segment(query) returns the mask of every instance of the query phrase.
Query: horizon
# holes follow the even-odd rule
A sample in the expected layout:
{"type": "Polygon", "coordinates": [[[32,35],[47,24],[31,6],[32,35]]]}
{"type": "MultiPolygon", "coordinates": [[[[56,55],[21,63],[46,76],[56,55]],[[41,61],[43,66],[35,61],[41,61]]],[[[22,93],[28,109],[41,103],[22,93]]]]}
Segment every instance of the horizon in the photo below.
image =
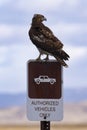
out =
{"type": "MultiPolygon", "coordinates": [[[[22,92],[18,93],[0,93],[0,109],[3,108],[11,107],[14,106],[12,107],[16,106],[20,106],[24,104],[26,105],[27,101],[26,103],[27,93],[25,92],[20,93],[22,92]]],[[[71,89],[73,88],[69,89],[71,88],[67,89],[65,88],[63,91],[63,100],[64,104],[69,103],[71,104],[76,103],[80,103],[87,102],[87,87],[85,90],[80,88],[81,89],[76,91],[76,89],[71,89]]]]}
{"type": "MultiPolygon", "coordinates": [[[[62,86],[63,92],[63,94],[66,90],[70,90],[71,91],[72,90],[76,92],[78,92],[79,89],[79,93],[81,91],[85,91],[87,88],[86,86],[78,88],[79,87],[74,87],[76,86],[69,88],[71,87],[66,87],[62,86]]],[[[21,94],[27,94],[27,89],[24,91],[17,91],[19,92],[15,91],[2,91],[1,90],[0,95],[3,94],[1,95],[5,94],[10,95],[8,94],[13,95],[17,94],[15,95],[21,94]]],[[[68,93],[68,92],[67,91],[67,93],[68,93]]],[[[26,95],[26,96],[27,96],[28,95],[26,95]]]]}

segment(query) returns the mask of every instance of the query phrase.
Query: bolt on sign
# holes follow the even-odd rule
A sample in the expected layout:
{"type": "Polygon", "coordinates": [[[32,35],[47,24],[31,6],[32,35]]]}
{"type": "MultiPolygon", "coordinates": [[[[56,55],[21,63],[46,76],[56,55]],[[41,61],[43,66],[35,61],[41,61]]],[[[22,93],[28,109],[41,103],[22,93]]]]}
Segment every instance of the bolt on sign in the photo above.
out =
{"type": "Polygon", "coordinates": [[[58,121],[63,119],[63,105],[62,88],[62,68],[60,64],[56,61],[55,60],[49,61],[41,61],[29,60],[27,66],[28,64],[28,86],[27,103],[27,115],[29,120],[36,121],[58,121]]]}

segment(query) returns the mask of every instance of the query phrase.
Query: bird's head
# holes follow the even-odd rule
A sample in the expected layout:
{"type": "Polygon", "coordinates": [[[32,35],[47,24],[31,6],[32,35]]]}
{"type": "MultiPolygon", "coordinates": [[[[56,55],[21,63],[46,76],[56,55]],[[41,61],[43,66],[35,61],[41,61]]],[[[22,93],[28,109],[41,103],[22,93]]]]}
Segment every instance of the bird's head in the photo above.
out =
{"type": "Polygon", "coordinates": [[[39,14],[34,14],[33,19],[32,17],[32,22],[41,23],[42,23],[42,22],[47,20],[43,15],[39,14]]]}

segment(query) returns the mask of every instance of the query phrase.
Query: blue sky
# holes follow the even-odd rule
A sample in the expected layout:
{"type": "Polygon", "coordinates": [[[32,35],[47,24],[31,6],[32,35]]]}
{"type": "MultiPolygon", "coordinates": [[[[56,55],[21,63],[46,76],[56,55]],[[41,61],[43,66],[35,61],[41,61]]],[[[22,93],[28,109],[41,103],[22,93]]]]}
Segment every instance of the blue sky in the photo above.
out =
{"type": "Polygon", "coordinates": [[[35,0],[0,0],[0,92],[21,92],[26,91],[27,83],[27,61],[30,59],[34,59],[38,56],[38,52],[36,48],[31,42],[28,37],[28,31],[30,27],[31,21],[33,14],[38,13],[43,14],[47,18],[47,22],[43,23],[48,26],[52,29],[54,33],[64,44],[64,48],[70,56],[70,60],[66,63],[70,66],[69,67],[68,69],[64,68],[63,71],[63,82],[64,82],[63,86],[66,88],[73,88],[71,87],[78,88],[83,88],[87,87],[87,0],[35,0]]]}

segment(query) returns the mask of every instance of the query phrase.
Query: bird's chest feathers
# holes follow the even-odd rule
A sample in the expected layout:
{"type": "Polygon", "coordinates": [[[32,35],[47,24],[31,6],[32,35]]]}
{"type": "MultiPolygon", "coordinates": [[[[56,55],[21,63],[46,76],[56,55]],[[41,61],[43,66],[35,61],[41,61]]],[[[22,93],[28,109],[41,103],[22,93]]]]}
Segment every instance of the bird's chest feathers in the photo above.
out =
{"type": "Polygon", "coordinates": [[[32,32],[32,40],[36,42],[38,42],[45,43],[45,39],[43,34],[39,31],[41,29],[37,28],[33,28],[31,34],[32,32]]]}

